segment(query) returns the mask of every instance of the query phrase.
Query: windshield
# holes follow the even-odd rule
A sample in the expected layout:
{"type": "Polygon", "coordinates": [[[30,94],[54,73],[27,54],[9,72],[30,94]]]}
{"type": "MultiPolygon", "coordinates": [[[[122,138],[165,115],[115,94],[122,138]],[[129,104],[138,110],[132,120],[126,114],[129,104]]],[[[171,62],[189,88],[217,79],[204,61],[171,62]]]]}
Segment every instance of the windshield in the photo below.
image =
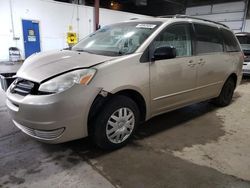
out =
{"type": "Polygon", "coordinates": [[[243,50],[250,50],[250,36],[237,36],[238,39],[240,43],[243,50]]]}
{"type": "Polygon", "coordinates": [[[113,56],[117,56],[129,54],[134,53],[137,49],[156,29],[162,22],[128,22],[126,23],[122,23],[106,26],[104,27],[82,40],[72,48],[72,50],[81,51],[85,51],[91,53],[102,55],[113,56]]]}

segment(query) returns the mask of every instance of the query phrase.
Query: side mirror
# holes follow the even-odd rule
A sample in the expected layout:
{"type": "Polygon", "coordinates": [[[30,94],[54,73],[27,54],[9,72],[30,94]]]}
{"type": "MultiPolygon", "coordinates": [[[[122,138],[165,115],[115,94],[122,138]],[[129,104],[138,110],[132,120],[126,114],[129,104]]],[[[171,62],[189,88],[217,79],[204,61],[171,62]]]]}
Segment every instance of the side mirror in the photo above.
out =
{"type": "Polygon", "coordinates": [[[153,61],[167,59],[171,59],[176,57],[176,49],[174,47],[166,46],[162,46],[164,47],[159,47],[155,49],[152,59],[153,61]]]}

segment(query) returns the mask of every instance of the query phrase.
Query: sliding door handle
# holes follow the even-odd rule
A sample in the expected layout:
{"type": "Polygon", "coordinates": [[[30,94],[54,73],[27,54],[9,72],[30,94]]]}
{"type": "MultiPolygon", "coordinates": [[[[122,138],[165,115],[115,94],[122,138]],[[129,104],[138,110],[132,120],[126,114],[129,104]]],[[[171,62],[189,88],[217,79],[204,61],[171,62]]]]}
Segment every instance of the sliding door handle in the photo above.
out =
{"type": "Polygon", "coordinates": [[[196,65],[193,60],[189,60],[191,61],[188,61],[188,66],[193,67],[196,65]]]}
{"type": "Polygon", "coordinates": [[[207,62],[205,60],[201,59],[198,61],[199,66],[200,65],[203,65],[207,62]]]}

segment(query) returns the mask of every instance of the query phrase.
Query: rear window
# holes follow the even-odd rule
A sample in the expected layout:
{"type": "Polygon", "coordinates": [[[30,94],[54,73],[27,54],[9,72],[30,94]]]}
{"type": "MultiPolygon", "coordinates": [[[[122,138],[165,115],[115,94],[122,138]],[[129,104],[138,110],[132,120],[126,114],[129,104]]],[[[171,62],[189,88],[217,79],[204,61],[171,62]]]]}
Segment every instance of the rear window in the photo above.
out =
{"type": "Polygon", "coordinates": [[[196,53],[199,54],[210,53],[219,52],[223,52],[223,42],[221,38],[219,29],[215,27],[199,24],[194,24],[196,36],[196,53]]]}
{"type": "Polygon", "coordinates": [[[238,40],[239,40],[240,44],[250,44],[250,36],[237,36],[238,40]]]}
{"type": "Polygon", "coordinates": [[[225,50],[228,52],[239,52],[240,50],[240,48],[236,38],[234,34],[230,31],[225,29],[221,29],[223,36],[223,38],[225,46],[225,50]]]}
{"type": "Polygon", "coordinates": [[[244,51],[247,51],[245,50],[249,51],[250,49],[250,36],[245,36],[247,35],[243,36],[245,35],[239,35],[241,36],[237,36],[238,40],[239,41],[241,46],[244,51]]]}

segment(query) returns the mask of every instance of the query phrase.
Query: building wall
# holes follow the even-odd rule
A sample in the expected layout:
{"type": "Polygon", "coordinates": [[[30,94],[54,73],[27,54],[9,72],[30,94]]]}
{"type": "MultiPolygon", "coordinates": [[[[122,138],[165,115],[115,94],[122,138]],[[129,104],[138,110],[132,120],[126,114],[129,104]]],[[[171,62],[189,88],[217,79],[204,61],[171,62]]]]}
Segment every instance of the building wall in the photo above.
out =
{"type": "Polygon", "coordinates": [[[224,24],[230,27],[235,32],[245,31],[248,28],[243,26],[247,23],[245,22],[246,6],[246,2],[244,1],[239,1],[237,2],[233,2],[216,4],[200,6],[186,8],[186,14],[192,16],[200,18],[207,19],[219,22],[224,24]]]}
{"type": "Polygon", "coordinates": [[[244,33],[245,32],[250,32],[250,19],[247,19],[245,23],[244,33]]]}
{"type": "MultiPolygon", "coordinates": [[[[24,57],[24,50],[22,26],[21,19],[34,20],[39,21],[41,51],[46,51],[56,49],[61,49],[67,47],[66,38],[66,33],[67,35],[69,25],[73,25],[73,31],[79,33],[79,39],[83,38],[87,35],[93,32],[93,7],[56,2],[51,0],[1,0],[0,3],[0,18],[1,22],[0,37],[0,61],[8,60],[8,47],[15,46],[21,50],[22,58],[24,57]],[[10,1],[12,4],[14,32],[12,27],[11,20],[10,1]],[[15,37],[21,38],[18,40],[13,40],[13,32],[15,33],[15,37]],[[77,20],[77,11],[79,16],[77,20]]],[[[146,18],[147,16],[105,9],[100,9],[100,24],[101,26],[131,19],[132,18],[146,18]]]]}

